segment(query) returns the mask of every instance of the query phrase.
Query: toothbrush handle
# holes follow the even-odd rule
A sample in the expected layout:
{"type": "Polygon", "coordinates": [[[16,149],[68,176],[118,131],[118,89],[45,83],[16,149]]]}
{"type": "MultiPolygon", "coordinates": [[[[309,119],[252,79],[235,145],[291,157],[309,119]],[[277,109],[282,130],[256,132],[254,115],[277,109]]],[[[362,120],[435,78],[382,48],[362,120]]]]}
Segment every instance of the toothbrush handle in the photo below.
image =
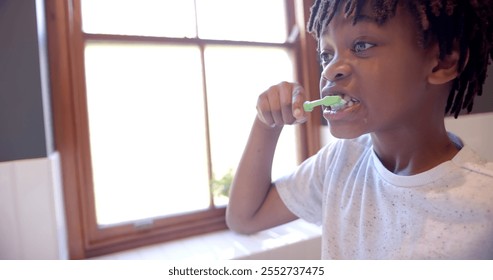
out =
{"type": "Polygon", "coordinates": [[[304,102],[303,107],[306,112],[310,112],[313,111],[314,107],[318,106],[323,105],[323,99],[319,99],[319,100],[312,101],[308,101],[304,102]]]}

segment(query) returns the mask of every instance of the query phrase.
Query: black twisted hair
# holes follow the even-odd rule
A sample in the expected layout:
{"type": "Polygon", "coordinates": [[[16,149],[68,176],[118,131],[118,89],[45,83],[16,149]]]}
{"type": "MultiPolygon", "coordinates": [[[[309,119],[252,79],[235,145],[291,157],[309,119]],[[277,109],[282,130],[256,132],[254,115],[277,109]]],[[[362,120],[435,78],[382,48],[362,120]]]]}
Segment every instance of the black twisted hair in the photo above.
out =
{"type": "Polygon", "coordinates": [[[435,42],[439,43],[440,58],[443,58],[458,47],[460,58],[458,64],[458,77],[453,81],[453,85],[448,98],[445,113],[454,114],[456,119],[463,109],[472,110],[475,96],[482,95],[483,85],[487,75],[487,69],[491,59],[493,59],[493,0],[316,0],[311,9],[311,13],[307,27],[309,32],[318,40],[324,27],[328,25],[338,10],[342,11],[347,18],[352,18],[355,24],[357,21],[365,4],[371,5],[372,16],[378,24],[384,24],[386,20],[395,15],[398,4],[405,5],[416,20],[419,36],[419,43],[425,48],[435,42]]]}

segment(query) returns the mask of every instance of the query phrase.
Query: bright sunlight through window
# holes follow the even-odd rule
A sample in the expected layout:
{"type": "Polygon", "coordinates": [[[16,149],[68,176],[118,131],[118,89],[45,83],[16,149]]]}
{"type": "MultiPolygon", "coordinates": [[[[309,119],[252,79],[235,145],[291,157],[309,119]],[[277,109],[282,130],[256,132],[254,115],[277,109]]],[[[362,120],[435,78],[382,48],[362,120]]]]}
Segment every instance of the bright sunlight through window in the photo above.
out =
{"type": "MultiPolygon", "coordinates": [[[[84,32],[88,34],[105,34],[134,37],[117,41],[88,39],[85,45],[85,68],[94,190],[98,225],[104,226],[157,217],[171,216],[226,205],[230,182],[240,158],[256,113],[255,107],[258,95],[272,85],[284,80],[292,81],[295,75],[291,51],[281,45],[287,38],[285,0],[234,1],[230,0],[133,0],[83,0],[82,5],[84,32]],[[160,42],[136,41],[135,36],[150,36],[163,38],[160,42]],[[241,13],[225,13],[223,7],[241,5],[241,13]],[[279,43],[266,46],[246,44],[240,42],[256,42],[279,43]],[[232,46],[222,41],[239,41],[232,46]],[[182,42],[168,38],[183,38],[182,42]]],[[[280,176],[296,165],[296,149],[294,127],[286,127],[276,151],[274,177],[280,176]]]]}

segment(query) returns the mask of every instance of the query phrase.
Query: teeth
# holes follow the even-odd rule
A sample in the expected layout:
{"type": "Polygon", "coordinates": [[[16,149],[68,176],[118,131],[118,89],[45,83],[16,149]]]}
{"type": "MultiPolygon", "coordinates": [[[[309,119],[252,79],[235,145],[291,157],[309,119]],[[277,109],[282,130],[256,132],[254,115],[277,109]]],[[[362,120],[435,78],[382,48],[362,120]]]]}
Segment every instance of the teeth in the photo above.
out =
{"type": "Polygon", "coordinates": [[[360,101],[356,99],[349,96],[345,94],[340,94],[339,96],[344,100],[347,102],[352,101],[354,103],[356,103],[360,101]]]}
{"type": "Polygon", "coordinates": [[[337,95],[339,95],[343,101],[344,102],[340,102],[341,104],[325,107],[325,112],[332,114],[334,114],[340,110],[351,107],[360,102],[358,100],[347,95],[342,93],[338,93],[337,95]]]}
{"type": "Polygon", "coordinates": [[[341,108],[346,107],[348,105],[346,101],[345,103],[341,104],[333,105],[329,107],[333,110],[337,110],[341,108]]]}
{"type": "Polygon", "coordinates": [[[328,110],[329,113],[335,113],[340,110],[344,108],[352,107],[353,106],[357,103],[359,103],[360,102],[356,99],[352,98],[347,95],[343,94],[340,94],[341,98],[345,101],[344,104],[337,105],[329,107],[328,110]]]}

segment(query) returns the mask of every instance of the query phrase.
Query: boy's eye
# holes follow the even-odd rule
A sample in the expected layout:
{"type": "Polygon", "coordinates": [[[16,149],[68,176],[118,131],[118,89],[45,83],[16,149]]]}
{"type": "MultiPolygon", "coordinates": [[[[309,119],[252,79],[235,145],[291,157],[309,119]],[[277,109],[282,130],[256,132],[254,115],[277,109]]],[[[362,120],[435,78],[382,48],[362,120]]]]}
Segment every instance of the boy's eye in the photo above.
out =
{"type": "Polygon", "coordinates": [[[332,53],[325,52],[321,52],[323,53],[320,53],[320,61],[322,65],[326,65],[330,63],[334,56],[332,53]]]}
{"type": "Polygon", "coordinates": [[[360,52],[365,51],[375,46],[375,45],[370,43],[364,42],[356,42],[353,47],[353,51],[356,53],[360,52]]]}

